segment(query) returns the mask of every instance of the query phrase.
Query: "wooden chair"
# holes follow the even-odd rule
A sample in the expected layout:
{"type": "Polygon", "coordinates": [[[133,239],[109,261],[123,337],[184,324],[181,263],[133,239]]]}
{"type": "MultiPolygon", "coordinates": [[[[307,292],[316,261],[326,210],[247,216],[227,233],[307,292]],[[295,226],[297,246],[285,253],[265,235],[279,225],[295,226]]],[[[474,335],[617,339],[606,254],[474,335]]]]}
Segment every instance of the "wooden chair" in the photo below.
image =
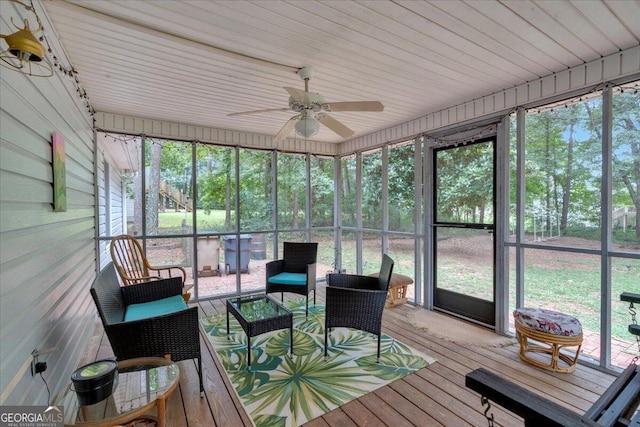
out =
{"type": "Polygon", "coordinates": [[[328,278],[328,285],[326,289],[325,334],[324,355],[327,357],[328,335],[332,327],[344,327],[358,329],[376,335],[378,339],[377,358],[380,359],[380,342],[382,323],[382,316],[386,301],[390,281],[394,264],[393,260],[385,253],[378,277],[347,274],[330,274],[328,278]]]}
{"type": "MultiPolygon", "coordinates": [[[[162,266],[155,267],[150,265],[144,253],[141,245],[135,237],[127,234],[123,234],[112,238],[110,248],[111,258],[124,286],[156,280],[164,278],[181,277],[184,286],[187,277],[185,268],[176,265],[162,266]]],[[[191,287],[186,287],[184,294],[185,302],[189,302],[190,294],[187,290],[191,287]]]]}

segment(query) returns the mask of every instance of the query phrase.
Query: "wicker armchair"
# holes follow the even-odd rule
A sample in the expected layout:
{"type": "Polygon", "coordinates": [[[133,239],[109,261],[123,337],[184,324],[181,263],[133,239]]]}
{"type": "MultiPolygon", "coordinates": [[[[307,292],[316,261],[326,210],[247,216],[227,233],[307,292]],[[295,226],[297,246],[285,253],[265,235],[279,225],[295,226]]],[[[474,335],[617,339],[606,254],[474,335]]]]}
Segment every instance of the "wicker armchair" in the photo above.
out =
{"type": "MultiPolygon", "coordinates": [[[[183,285],[187,278],[186,271],[183,267],[174,265],[154,267],[150,265],[138,240],[133,236],[126,234],[112,237],[110,248],[110,252],[112,260],[124,286],[170,277],[181,277],[183,285]]],[[[191,286],[184,289],[184,300],[188,303],[190,295],[187,291],[191,286]]]]}
{"type": "Polygon", "coordinates": [[[198,314],[198,307],[192,307],[169,314],[133,321],[124,321],[126,308],[130,305],[149,302],[182,294],[182,280],[177,277],[142,283],[121,287],[113,263],[109,263],[97,276],[90,290],[114,354],[118,360],[123,360],[141,357],[163,357],[168,354],[173,361],[197,359],[201,396],[204,391],[203,383],[198,314]]]}
{"type": "Polygon", "coordinates": [[[283,259],[273,261],[266,263],[266,293],[280,292],[282,301],[284,292],[290,292],[306,296],[306,313],[308,316],[309,294],[312,290],[314,294],[314,306],[316,301],[316,275],[317,243],[284,242],[283,247],[283,259]]]}
{"type": "Polygon", "coordinates": [[[380,341],[382,325],[382,317],[394,263],[392,259],[385,254],[382,261],[379,277],[343,274],[330,274],[326,291],[325,334],[324,355],[327,356],[328,342],[328,335],[332,327],[341,327],[354,328],[374,334],[378,337],[377,357],[379,362],[380,354],[380,341]]]}

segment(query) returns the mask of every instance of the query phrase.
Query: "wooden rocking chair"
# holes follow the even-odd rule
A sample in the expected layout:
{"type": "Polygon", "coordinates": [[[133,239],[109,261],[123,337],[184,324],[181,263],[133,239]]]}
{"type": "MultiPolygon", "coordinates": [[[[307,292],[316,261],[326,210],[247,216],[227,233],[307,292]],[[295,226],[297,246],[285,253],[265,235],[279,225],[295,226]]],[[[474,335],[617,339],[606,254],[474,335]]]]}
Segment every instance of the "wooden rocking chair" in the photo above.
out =
{"type": "Polygon", "coordinates": [[[188,291],[192,286],[185,287],[184,284],[186,280],[186,271],[183,267],[175,265],[163,266],[154,267],[150,265],[144,253],[141,245],[135,237],[127,234],[123,234],[112,238],[110,248],[111,258],[124,286],[141,283],[164,278],[181,277],[184,289],[183,294],[184,300],[188,303],[191,295],[188,291]]]}

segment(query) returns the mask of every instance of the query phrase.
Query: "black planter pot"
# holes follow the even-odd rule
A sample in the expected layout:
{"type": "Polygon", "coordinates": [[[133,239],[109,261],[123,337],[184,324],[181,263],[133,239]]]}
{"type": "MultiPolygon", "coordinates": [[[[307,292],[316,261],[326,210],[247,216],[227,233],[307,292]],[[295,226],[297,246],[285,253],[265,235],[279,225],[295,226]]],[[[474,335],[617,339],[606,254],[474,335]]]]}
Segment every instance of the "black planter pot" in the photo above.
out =
{"type": "Polygon", "coordinates": [[[83,366],[79,368],[72,374],[71,378],[77,397],[79,404],[83,406],[92,405],[100,402],[108,397],[112,394],[118,371],[118,366],[116,361],[109,359],[97,361],[83,366]]]}

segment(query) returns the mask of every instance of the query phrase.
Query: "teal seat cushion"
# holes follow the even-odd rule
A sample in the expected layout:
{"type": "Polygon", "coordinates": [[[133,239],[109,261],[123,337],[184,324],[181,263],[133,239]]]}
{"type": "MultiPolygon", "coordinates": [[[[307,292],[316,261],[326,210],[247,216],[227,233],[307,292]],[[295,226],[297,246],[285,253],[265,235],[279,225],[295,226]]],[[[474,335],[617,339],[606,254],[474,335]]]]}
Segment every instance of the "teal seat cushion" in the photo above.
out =
{"type": "Polygon", "coordinates": [[[124,319],[126,321],[132,321],[151,318],[158,316],[169,314],[189,308],[181,295],[174,296],[149,302],[146,303],[134,304],[127,306],[124,319]]]}
{"type": "Polygon", "coordinates": [[[307,281],[306,274],[298,273],[293,273],[283,272],[268,278],[268,282],[273,284],[290,285],[306,285],[307,281]]]}

